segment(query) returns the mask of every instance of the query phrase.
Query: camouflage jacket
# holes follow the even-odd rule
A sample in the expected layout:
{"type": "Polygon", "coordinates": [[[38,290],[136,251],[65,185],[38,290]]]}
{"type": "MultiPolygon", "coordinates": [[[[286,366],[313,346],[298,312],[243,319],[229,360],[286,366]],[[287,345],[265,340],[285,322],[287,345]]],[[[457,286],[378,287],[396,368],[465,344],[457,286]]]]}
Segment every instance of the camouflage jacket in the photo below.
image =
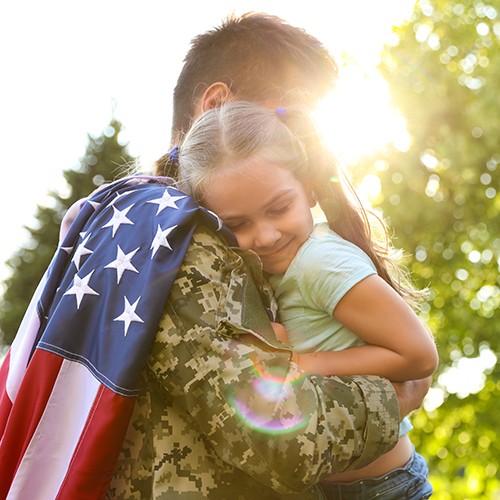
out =
{"type": "Polygon", "coordinates": [[[217,500],[299,498],[303,500],[323,498],[316,484],[323,476],[364,465],[391,448],[398,439],[398,402],[391,384],[379,377],[327,377],[305,376],[291,360],[291,351],[276,340],[262,301],[270,304],[257,258],[253,254],[230,249],[208,231],[199,228],[194,236],[172,289],[143,375],[144,386],[138,399],[107,497],[125,499],[213,499],[217,500]]]}

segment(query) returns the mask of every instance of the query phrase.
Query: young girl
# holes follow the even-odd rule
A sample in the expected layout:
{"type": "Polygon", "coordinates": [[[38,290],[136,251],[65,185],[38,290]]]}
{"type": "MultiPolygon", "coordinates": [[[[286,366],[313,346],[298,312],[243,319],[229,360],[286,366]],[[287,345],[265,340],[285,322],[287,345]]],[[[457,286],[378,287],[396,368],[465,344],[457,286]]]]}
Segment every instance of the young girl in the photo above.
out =
{"type": "MultiPolygon", "coordinates": [[[[437,356],[433,339],[412,309],[422,295],[412,287],[392,258],[386,230],[382,242],[376,238],[373,222],[343,178],[331,153],[323,146],[310,117],[300,109],[269,110],[250,103],[235,102],[205,113],[195,122],[178,150],[179,186],[217,214],[234,233],[240,246],[258,254],[275,290],[281,322],[285,328],[275,325],[278,337],[292,346],[296,362],[308,373],[327,375],[380,375],[395,381],[414,380],[430,376],[436,368],[437,356]],[[318,202],[328,222],[314,225],[311,209],[318,202]]],[[[428,498],[432,492],[424,459],[415,451],[402,425],[401,437],[396,447],[364,468],[337,474],[323,483],[322,487],[329,498],[371,498],[378,495],[382,498],[428,498]]]]}

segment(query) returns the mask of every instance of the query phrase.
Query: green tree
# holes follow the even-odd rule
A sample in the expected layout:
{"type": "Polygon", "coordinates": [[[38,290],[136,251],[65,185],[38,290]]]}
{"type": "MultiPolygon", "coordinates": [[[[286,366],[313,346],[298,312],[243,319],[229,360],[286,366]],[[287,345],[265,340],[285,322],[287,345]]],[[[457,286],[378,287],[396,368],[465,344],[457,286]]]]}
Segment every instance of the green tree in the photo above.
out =
{"type": "Polygon", "coordinates": [[[32,225],[26,228],[29,234],[28,241],[6,262],[11,271],[10,275],[5,281],[5,292],[0,302],[0,344],[11,344],[34,291],[42,275],[49,264],[56,249],[59,237],[59,228],[63,215],[74,202],[86,196],[101,184],[118,178],[126,172],[126,167],[133,163],[134,159],[127,153],[127,145],[120,140],[122,125],[119,121],[113,118],[98,137],[89,136],[85,154],[77,167],[63,171],[63,175],[67,183],[67,189],[65,193],[50,192],[51,206],[38,206],[36,210],[35,221],[32,225]]]}
{"type": "Polygon", "coordinates": [[[385,49],[381,64],[381,71],[390,87],[394,102],[406,119],[411,142],[409,150],[403,152],[391,147],[361,163],[354,171],[358,178],[375,172],[381,182],[382,192],[373,204],[382,211],[397,236],[396,245],[411,255],[406,264],[420,286],[430,286],[433,296],[424,307],[423,313],[435,335],[441,362],[426,408],[414,416],[413,441],[429,462],[436,499],[491,498],[500,491],[499,476],[500,442],[495,436],[500,408],[500,372],[496,359],[498,355],[498,311],[500,300],[499,262],[500,248],[500,198],[498,194],[500,153],[500,112],[498,90],[500,79],[500,1],[456,0],[419,0],[409,23],[395,29],[399,42],[385,49]]]}

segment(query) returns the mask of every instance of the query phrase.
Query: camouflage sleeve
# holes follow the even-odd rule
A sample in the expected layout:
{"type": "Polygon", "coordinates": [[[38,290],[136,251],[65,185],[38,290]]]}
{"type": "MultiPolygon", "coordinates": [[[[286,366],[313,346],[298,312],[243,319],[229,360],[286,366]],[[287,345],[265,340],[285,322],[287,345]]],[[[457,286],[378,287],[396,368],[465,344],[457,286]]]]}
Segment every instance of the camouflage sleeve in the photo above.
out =
{"type": "Polygon", "coordinates": [[[379,377],[326,378],[304,375],[291,360],[291,352],[276,340],[250,269],[244,259],[226,247],[213,235],[199,230],[194,237],[171,293],[150,360],[150,368],[165,391],[174,396],[187,413],[196,420],[205,439],[220,458],[281,493],[299,492],[311,486],[324,476],[349,468],[362,466],[392,447],[398,439],[398,409],[396,396],[390,384],[379,377]]]}

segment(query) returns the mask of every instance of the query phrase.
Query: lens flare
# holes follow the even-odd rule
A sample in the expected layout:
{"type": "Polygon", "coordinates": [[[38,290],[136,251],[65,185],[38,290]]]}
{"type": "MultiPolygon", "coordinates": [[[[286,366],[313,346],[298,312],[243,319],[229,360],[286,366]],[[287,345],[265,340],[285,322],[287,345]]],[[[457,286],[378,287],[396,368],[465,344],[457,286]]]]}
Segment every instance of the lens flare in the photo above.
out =
{"type": "Polygon", "coordinates": [[[295,405],[295,394],[293,386],[302,380],[304,376],[301,372],[295,372],[291,377],[279,375],[283,372],[283,367],[263,369],[264,367],[254,362],[253,367],[254,377],[249,383],[248,387],[239,394],[232,394],[228,399],[232,407],[244,424],[258,431],[269,434],[282,434],[292,432],[306,426],[309,420],[304,416],[310,414],[306,411],[295,412],[282,410],[290,404],[295,405]]]}

